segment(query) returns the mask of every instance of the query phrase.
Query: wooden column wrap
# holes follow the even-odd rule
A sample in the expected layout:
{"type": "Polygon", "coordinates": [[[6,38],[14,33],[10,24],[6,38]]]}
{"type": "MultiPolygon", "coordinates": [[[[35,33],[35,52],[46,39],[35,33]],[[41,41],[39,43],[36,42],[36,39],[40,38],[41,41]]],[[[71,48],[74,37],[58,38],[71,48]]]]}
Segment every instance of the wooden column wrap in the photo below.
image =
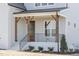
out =
{"type": "Polygon", "coordinates": [[[56,21],[56,42],[58,42],[59,41],[59,15],[58,15],[58,12],[56,12],[56,15],[54,16],[54,15],[51,15],[52,17],[56,21]],[[56,16],[56,17],[55,17],[56,16]]]}
{"type": "Polygon", "coordinates": [[[58,48],[57,49],[59,53],[59,16],[57,11],[56,14],[56,36],[57,44],[58,48]]]}
{"type": "Polygon", "coordinates": [[[17,24],[21,17],[15,17],[15,40],[17,43],[17,24]]]}
{"type": "Polygon", "coordinates": [[[56,13],[56,39],[58,43],[59,41],[59,16],[57,11],[56,13]]]}
{"type": "Polygon", "coordinates": [[[29,41],[29,31],[28,33],[29,28],[29,24],[30,16],[26,16],[28,17],[24,17],[25,22],[26,20],[27,28],[27,33],[28,31],[27,36],[28,40],[26,41],[29,41]]]}
{"type": "Polygon", "coordinates": [[[56,38],[57,46],[58,46],[57,49],[59,53],[59,16],[57,11],[56,13],[56,17],[52,15],[51,15],[56,22],[56,38]]]}
{"type": "Polygon", "coordinates": [[[16,22],[18,22],[21,18],[22,17],[15,17],[16,22]]]}

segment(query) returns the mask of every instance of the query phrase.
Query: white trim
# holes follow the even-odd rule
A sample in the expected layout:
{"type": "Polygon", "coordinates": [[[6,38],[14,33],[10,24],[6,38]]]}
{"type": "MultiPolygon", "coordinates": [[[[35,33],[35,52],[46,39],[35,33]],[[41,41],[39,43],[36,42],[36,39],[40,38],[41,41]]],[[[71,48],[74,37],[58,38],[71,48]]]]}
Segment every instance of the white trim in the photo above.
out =
{"type": "Polygon", "coordinates": [[[19,17],[30,16],[38,16],[49,15],[56,15],[56,12],[41,12],[39,13],[28,13],[18,14],[14,14],[14,17],[19,17]]]}

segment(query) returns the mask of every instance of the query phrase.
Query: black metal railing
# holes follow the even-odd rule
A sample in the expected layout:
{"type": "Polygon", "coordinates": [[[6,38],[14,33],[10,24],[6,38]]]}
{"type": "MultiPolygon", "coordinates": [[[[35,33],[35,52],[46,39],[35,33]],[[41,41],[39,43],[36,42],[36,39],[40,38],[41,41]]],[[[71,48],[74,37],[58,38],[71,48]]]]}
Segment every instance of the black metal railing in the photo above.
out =
{"type": "MultiPolygon", "coordinates": [[[[35,41],[33,42],[55,42],[57,40],[55,38],[47,37],[43,34],[45,33],[35,33],[35,41]]],[[[24,47],[29,41],[28,42],[29,39],[28,34],[24,36],[23,39],[22,38],[19,42],[19,47],[21,51],[24,47]]],[[[60,40],[62,36],[62,35],[61,33],[59,36],[60,40]]],[[[52,35],[52,37],[53,37],[53,36],[52,35]]],[[[54,37],[55,37],[55,36],[54,35],[54,37]]]]}
{"type": "Polygon", "coordinates": [[[20,40],[19,45],[20,50],[22,50],[22,48],[27,44],[27,40],[28,36],[27,34],[23,37],[24,38],[20,40]]]}

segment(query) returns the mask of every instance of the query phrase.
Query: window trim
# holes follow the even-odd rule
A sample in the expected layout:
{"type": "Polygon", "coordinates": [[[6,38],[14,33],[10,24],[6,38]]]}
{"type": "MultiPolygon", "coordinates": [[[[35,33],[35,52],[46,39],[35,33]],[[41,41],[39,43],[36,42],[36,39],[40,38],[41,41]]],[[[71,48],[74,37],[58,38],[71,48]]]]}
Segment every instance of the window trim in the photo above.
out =
{"type": "Polygon", "coordinates": [[[45,29],[45,36],[48,37],[52,37],[56,35],[56,30],[57,29],[45,29]],[[55,32],[54,34],[53,30],[55,31],[55,32]],[[49,34],[48,31],[48,30],[49,30],[49,34]]]}

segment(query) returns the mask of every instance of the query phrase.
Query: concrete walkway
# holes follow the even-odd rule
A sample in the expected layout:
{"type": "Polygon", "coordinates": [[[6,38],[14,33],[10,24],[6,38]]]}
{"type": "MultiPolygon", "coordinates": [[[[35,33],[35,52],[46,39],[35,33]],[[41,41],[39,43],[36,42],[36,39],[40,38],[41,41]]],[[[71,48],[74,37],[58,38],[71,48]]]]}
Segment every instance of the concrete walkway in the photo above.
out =
{"type": "Polygon", "coordinates": [[[12,50],[14,51],[10,50],[0,50],[0,56],[48,56],[57,55],[55,54],[50,54],[40,53],[28,52],[24,52],[16,51],[12,50]]]}

